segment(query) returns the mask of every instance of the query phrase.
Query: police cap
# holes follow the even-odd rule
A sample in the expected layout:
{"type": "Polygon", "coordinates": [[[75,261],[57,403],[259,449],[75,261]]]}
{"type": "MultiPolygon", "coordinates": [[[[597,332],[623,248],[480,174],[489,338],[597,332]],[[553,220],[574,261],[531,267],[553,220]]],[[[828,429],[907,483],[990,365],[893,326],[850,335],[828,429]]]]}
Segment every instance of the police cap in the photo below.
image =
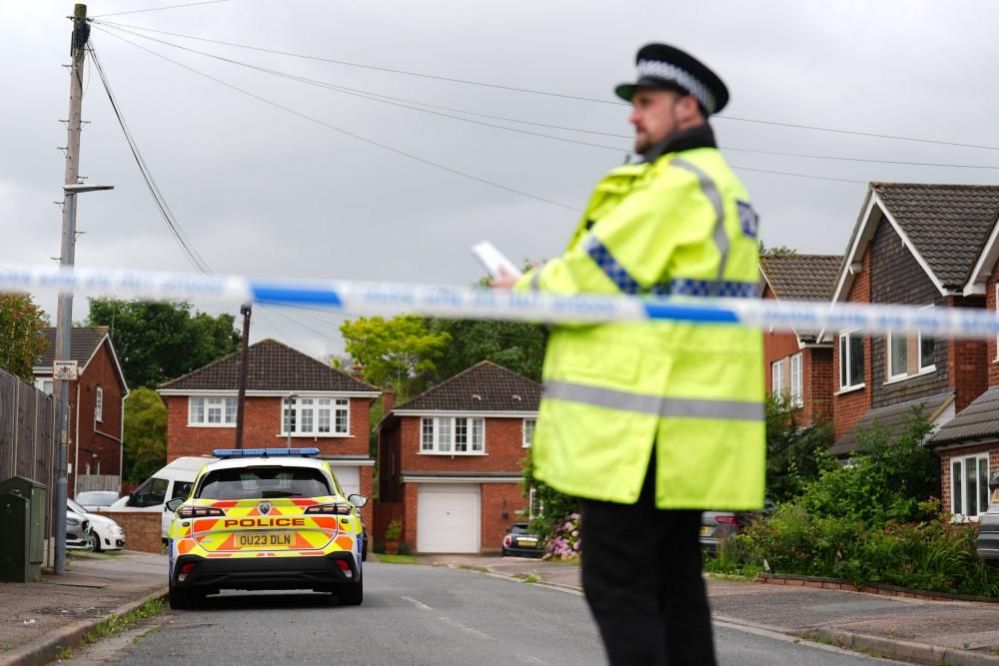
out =
{"type": "Polygon", "coordinates": [[[615,91],[618,96],[629,102],[638,86],[675,90],[694,96],[708,115],[721,111],[727,103],[729,97],[727,88],[720,78],[709,68],[691,55],[677,48],[665,44],[653,43],[641,48],[636,55],[637,79],[634,83],[624,83],[617,86],[615,91]]]}

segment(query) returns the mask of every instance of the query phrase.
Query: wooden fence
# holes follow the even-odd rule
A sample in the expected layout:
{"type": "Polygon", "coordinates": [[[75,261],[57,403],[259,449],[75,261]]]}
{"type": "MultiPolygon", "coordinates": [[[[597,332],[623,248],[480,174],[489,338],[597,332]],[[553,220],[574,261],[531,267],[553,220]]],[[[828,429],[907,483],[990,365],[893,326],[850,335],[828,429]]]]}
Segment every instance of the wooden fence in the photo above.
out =
{"type": "MultiPolygon", "coordinates": [[[[53,532],[53,523],[55,472],[55,454],[54,399],[50,396],[4,370],[0,370],[0,481],[16,475],[32,479],[45,485],[49,503],[45,518],[45,533],[50,536],[53,532]]],[[[52,548],[46,548],[46,565],[51,565],[52,548]]]]}

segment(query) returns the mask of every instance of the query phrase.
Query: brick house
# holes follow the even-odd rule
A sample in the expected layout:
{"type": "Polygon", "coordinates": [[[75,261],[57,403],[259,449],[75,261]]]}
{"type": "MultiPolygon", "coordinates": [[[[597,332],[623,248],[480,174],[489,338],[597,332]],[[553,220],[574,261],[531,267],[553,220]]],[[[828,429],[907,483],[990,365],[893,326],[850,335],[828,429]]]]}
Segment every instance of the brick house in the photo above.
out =
{"type": "MultiPolygon", "coordinates": [[[[976,520],[979,514],[987,510],[989,494],[987,486],[989,476],[999,471],[999,346],[996,339],[987,341],[984,362],[987,372],[988,389],[931,438],[930,442],[940,456],[943,485],[942,492],[944,508],[952,513],[956,520],[976,520]]],[[[999,223],[995,223],[962,291],[968,297],[976,296],[985,299],[985,307],[990,311],[999,311],[999,223]]],[[[999,212],[993,198],[992,218],[999,218],[999,212]]]]}
{"type": "MultiPolygon", "coordinates": [[[[781,395],[793,405],[800,408],[799,419],[802,424],[831,421],[832,417],[833,371],[833,346],[831,341],[818,341],[818,330],[802,330],[789,331],[766,331],[764,337],[766,390],[773,395],[781,395]]],[[[762,297],[775,300],[814,301],[829,302],[843,256],[833,255],[792,255],[762,255],[760,259],[763,282],[762,297]]]]}
{"type": "MultiPolygon", "coordinates": [[[[871,183],[836,279],[832,302],[891,303],[927,307],[985,307],[985,295],[964,290],[995,223],[999,205],[999,187],[985,186],[871,183]]],[[[858,447],[857,431],[874,424],[894,429],[902,425],[913,408],[920,406],[936,428],[943,426],[987,389],[986,342],[973,340],[937,340],[920,336],[866,336],[844,330],[821,332],[820,339],[833,342],[833,411],[836,440],[832,453],[846,457],[858,447]]],[[[949,469],[943,468],[944,486],[949,487],[949,469]]]]}
{"type": "Polygon", "coordinates": [[[541,385],[491,362],[483,361],[398,407],[388,403],[379,430],[380,503],[400,503],[404,542],[417,552],[498,552],[507,526],[525,517],[528,507],[521,488],[523,459],[530,445],[541,395],[541,385]]]}
{"type": "MultiPolygon", "coordinates": [[[[69,498],[85,490],[107,490],[120,491],[123,451],[124,402],[129,390],[107,327],[79,328],[72,329],[70,359],[78,362],[78,379],[69,383],[69,428],[67,480],[69,498]]],[[[35,363],[33,374],[36,387],[51,395],[54,390],[52,371],[56,345],[56,328],[48,327],[43,330],[47,343],[46,350],[35,363]]]]}
{"type": "MultiPolygon", "coordinates": [[[[374,459],[369,456],[370,406],[381,393],[375,387],[274,340],[266,339],[248,346],[248,359],[243,442],[245,448],[294,446],[319,448],[321,457],[330,461],[345,492],[372,497],[374,459]]],[[[235,353],[162,385],[157,390],[167,406],[167,461],[180,457],[210,454],[214,448],[234,448],[240,354],[235,353]]],[[[372,523],[372,506],[371,502],[361,511],[368,525],[372,523]]]]}

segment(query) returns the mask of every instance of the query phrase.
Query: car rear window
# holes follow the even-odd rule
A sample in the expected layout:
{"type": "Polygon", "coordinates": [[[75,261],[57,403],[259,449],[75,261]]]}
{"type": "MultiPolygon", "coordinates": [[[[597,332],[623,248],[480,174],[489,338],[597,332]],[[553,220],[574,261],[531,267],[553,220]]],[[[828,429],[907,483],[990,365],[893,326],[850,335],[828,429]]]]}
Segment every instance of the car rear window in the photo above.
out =
{"type": "Polygon", "coordinates": [[[312,468],[278,467],[251,467],[248,468],[217,470],[209,472],[201,484],[197,497],[203,499],[233,500],[267,498],[310,497],[331,495],[328,481],[320,470],[312,468]]]}
{"type": "Polygon", "coordinates": [[[529,534],[528,524],[514,524],[511,529],[511,534],[529,534]]]}

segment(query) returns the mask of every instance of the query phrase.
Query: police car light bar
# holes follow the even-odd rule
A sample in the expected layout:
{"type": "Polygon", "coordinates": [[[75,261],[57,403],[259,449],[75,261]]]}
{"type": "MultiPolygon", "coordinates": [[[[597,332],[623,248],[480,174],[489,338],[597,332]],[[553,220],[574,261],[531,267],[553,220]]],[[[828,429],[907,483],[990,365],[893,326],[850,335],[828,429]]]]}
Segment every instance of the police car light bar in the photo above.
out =
{"type": "Polygon", "coordinates": [[[319,454],[319,448],[255,448],[253,449],[217,449],[213,450],[212,455],[219,458],[260,457],[315,456],[319,454]]]}

